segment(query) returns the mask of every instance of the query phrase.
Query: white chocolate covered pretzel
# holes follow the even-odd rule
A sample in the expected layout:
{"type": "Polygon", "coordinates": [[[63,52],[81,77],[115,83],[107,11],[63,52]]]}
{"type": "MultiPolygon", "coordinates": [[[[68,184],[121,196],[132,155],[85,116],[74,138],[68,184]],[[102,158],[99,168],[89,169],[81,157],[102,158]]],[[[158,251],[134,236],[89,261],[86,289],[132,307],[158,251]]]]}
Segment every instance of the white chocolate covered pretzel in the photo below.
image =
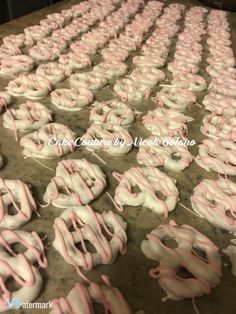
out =
{"type": "Polygon", "coordinates": [[[128,66],[124,63],[119,61],[108,61],[106,62],[102,62],[97,65],[93,68],[93,72],[95,72],[102,76],[106,77],[109,80],[113,79],[115,77],[119,77],[124,75],[127,71],[128,66]]]}
{"type": "Polygon", "coordinates": [[[199,92],[203,91],[207,89],[207,84],[204,78],[199,75],[191,73],[182,72],[178,73],[179,72],[175,73],[173,81],[172,80],[173,85],[175,85],[179,87],[188,89],[191,91],[195,92],[199,92]]]}
{"type": "Polygon", "coordinates": [[[86,205],[87,206],[77,206],[71,209],[64,210],[60,217],[56,218],[53,227],[55,231],[55,238],[53,245],[60,253],[67,263],[71,264],[75,267],[79,274],[81,274],[81,269],[87,270],[87,271],[100,264],[110,264],[114,262],[119,252],[122,254],[126,254],[126,247],[127,237],[126,232],[127,224],[123,219],[123,218],[111,211],[100,213],[94,211],[90,206],[86,205]],[[90,251],[86,246],[87,240],[94,247],[95,251],[90,251]],[[110,236],[110,240],[107,240],[106,235],[110,236]],[[81,244],[81,250],[76,245],[81,244]]]}
{"type": "Polygon", "coordinates": [[[40,128],[52,120],[52,112],[39,102],[26,101],[28,102],[20,104],[18,109],[8,109],[3,116],[3,126],[10,129],[17,131],[32,131],[40,128]]]}
{"type": "Polygon", "coordinates": [[[7,87],[6,88],[9,94],[16,97],[25,96],[26,98],[33,99],[39,99],[44,97],[47,96],[52,89],[51,83],[44,77],[39,75],[34,74],[33,74],[26,75],[21,75],[17,78],[14,80],[9,82],[7,87]]]}
{"type": "Polygon", "coordinates": [[[82,87],[77,89],[77,90],[73,88],[69,89],[62,88],[54,90],[51,94],[50,93],[52,103],[60,109],[68,111],[79,111],[84,107],[92,103],[94,97],[92,92],[82,87]]]}
{"type": "Polygon", "coordinates": [[[52,36],[58,38],[62,38],[67,41],[69,41],[73,40],[77,38],[79,34],[79,31],[76,25],[70,24],[64,28],[58,29],[53,31],[52,36]]]}
{"type": "Polygon", "coordinates": [[[124,78],[116,83],[114,86],[114,90],[116,94],[120,97],[122,101],[140,101],[144,98],[149,98],[151,92],[151,88],[145,84],[144,84],[139,81],[134,80],[131,78],[124,78]]]}
{"type": "Polygon", "coordinates": [[[165,73],[162,71],[154,67],[150,67],[144,66],[143,67],[139,67],[133,70],[130,76],[134,81],[142,82],[142,83],[147,85],[148,86],[153,87],[157,85],[160,81],[165,79],[165,73]]]}
{"type": "Polygon", "coordinates": [[[203,140],[203,143],[199,145],[199,150],[198,155],[195,159],[198,165],[205,169],[205,170],[209,172],[211,171],[215,171],[222,174],[231,175],[236,175],[236,143],[229,141],[223,141],[211,139],[206,139],[208,140],[203,140]]]}
{"type": "Polygon", "coordinates": [[[66,311],[71,311],[68,313],[79,314],[90,314],[94,313],[94,304],[98,303],[102,305],[105,312],[113,314],[132,314],[129,306],[125,300],[121,293],[117,288],[112,286],[107,276],[103,275],[102,278],[104,283],[100,285],[94,282],[90,282],[89,284],[85,284],[78,282],[75,285],[66,297],[62,297],[53,300],[53,309],[49,314],[62,314],[66,311]]]}
{"type": "Polygon", "coordinates": [[[156,94],[156,97],[158,105],[163,106],[165,105],[171,109],[179,111],[183,111],[190,107],[192,104],[196,103],[197,99],[196,97],[190,90],[170,85],[170,86],[167,87],[162,89],[161,91],[156,94]]]}
{"type": "Polygon", "coordinates": [[[118,47],[110,48],[110,47],[102,49],[101,54],[105,62],[116,61],[123,62],[128,58],[129,54],[129,53],[126,49],[116,46],[118,47]]]}
{"type": "Polygon", "coordinates": [[[194,189],[191,198],[191,202],[193,210],[199,215],[215,226],[230,232],[236,232],[236,211],[235,207],[236,195],[236,184],[229,179],[225,179],[221,177],[217,180],[211,180],[205,179],[200,182],[194,189]]]}
{"type": "Polygon", "coordinates": [[[147,234],[147,240],[143,240],[141,248],[147,258],[152,259],[159,262],[159,266],[150,270],[149,273],[153,279],[157,279],[160,286],[167,294],[162,300],[165,301],[169,299],[174,300],[181,300],[187,298],[192,298],[199,297],[204,295],[210,293],[211,289],[217,286],[220,282],[220,278],[222,274],[221,269],[221,259],[218,251],[218,247],[209,239],[191,226],[187,225],[178,226],[174,221],[170,221],[169,224],[161,225],[147,234]],[[192,276],[188,278],[182,277],[177,273],[181,269],[187,270],[192,276]],[[173,248],[164,243],[168,240],[175,241],[176,247],[173,248]],[[204,252],[205,258],[198,254],[199,251],[204,252]]]}
{"type": "Polygon", "coordinates": [[[175,74],[179,72],[187,72],[191,73],[196,74],[199,72],[199,67],[196,65],[191,63],[186,59],[185,61],[181,60],[176,60],[168,64],[168,70],[174,74],[175,74]]]}
{"type": "Polygon", "coordinates": [[[20,146],[24,147],[23,153],[25,156],[29,156],[41,158],[54,158],[63,156],[66,154],[74,151],[75,147],[74,140],[75,142],[76,135],[73,131],[66,126],[62,124],[56,123],[49,123],[32,133],[27,134],[20,139],[20,146]],[[63,140],[67,142],[62,145],[63,140]]]}
{"type": "Polygon", "coordinates": [[[174,137],[178,136],[183,137],[188,133],[188,129],[186,123],[194,120],[192,118],[174,110],[162,108],[156,108],[156,109],[147,113],[142,119],[143,122],[146,128],[154,135],[163,137],[167,136],[174,137]]]}
{"type": "Polygon", "coordinates": [[[1,199],[0,206],[0,228],[14,229],[18,228],[28,222],[31,218],[33,211],[37,212],[37,206],[33,198],[30,190],[28,186],[23,182],[19,180],[9,180],[0,178],[0,201],[1,199]],[[9,208],[12,204],[15,210],[14,214],[9,213],[9,208]]]}
{"type": "Polygon", "coordinates": [[[164,173],[153,167],[133,167],[121,174],[113,173],[113,176],[119,181],[119,185],[117,187],[115,191],[115,195],[114,199],[122,211],[124,205],[137,206],[143,206],[150,209],[155,213],[167,217],[169,212],[174,210],[176,206],[178,199],[179,192],[175,184],[176,181],[164,173]],[[160,199],[157,195],[157,192],[159,192],[165,196],[165,200],[160,199]],[[133,192],[133,188],[138,188],[141,192],[133,192]]]}
{"type": "Polygon", "coordinates": [[[83,204],[87,204],[100,195],[106,186],[106,179],[104,174],[100,167],[96,165],[91,163],[85,159],[63,160],[59,162],[56,171],[56,176],[52,179],[48,186],[44,196],[44,200],[48,203],[52,203],[54,206],[64,208],[83,204]]]}
{"type": "MultiPolygon", "coordinates": [[[[167,169],[174,171],[182,171],[188,167],[193,160],[193,158],[186,145],[164,145],[165,141],[165,138],[162,139],[162,144],[156,145],[144,145],[139,147],[139,151],[137,154],[137,159],[138,163],[145,166],[158,167],[162,166],[167,169]]],[[[145,140],[148,142],[156,138],[151,137],[145,140]]]]}
{"type": "Polygon", "coordinates": [[[53,61],[58,59],[61,52],[59,48],[55,47],[52,47],[49,45],[37,43],[39,44],[35,45],[29,49],[29,55],[35,60],[39,62],[46,61],[53,61]]]}
{"type": "Polygon", "coordinates": [[[214,93],[210,93],[204,97],[202,104],[204,105],[205,109],[210,111],[218,115],[229,116],[236,116],[236,99],[234,98],[229,97],[214,93]]]}
{"type": "Polygon", "coordinates": [[[42,46],[47,46],[51,48],[51,49],[55,49],[60,51],[61,52],[65,51],[65,50],[67,47],[67,43],[63,38],[53,37],[47,37],[37,42],[38,45],[42,46]]]}
{"type": "Polygon", "coordinates": [[[22,32],[21,34],[12,34],[8,36],[6,36],[2,38],[3,42],[6,47],[9,46],[9,47],[14,46],[18,48],[20,48],[24,47],[25,43],[25,36],[22,32]]]}
{"type": "Polygon", "coordinates": [[[38,40],[42,39],[48,36],[50,33],[51,32],[49,28],[45,26],[35,25],[33,26],[31,26],[24,29],[25,35],[30,37],[37,41],[38,40]]]}
{"type": "Polygon", "coordinates": [[[5,92],[0,92],[0,115],[4,107],[7,111],[7,107],[11,104],[13,100],[11,95],[5,92]]]}
{"type": "Polygon", "coordinates": [[[0,48],[0,59],[7,58],[10,56],[15,56],[22,55],[22,50],[15,46],[9,46],[1,45],[0,48]]]}
{"type": "Polygon", "coordinates": [[[70,49],[74,52],[80,53],[84,53],[88,55],[92,55],[96,54],[98,48],[96,44],[89,42],[91,43],[86,43],[86,44],[80,40],[77,40],[70,45],[70,49]]]}
{"type": "Polygon", "coordinates": [[[37,267],[46,268],[48,263],[44,253],[44,246],[38,234],[34,231],[31,233],[25,231],[15,230],[17,231],[5,230],[0,233],[0,276],[2,291],[0,302],[0,312],[4,312],[10,309],[12,304],[20,308],[24,302],[32,302],[37,298],[42,286],[42,277],[37,267]],[[11,279],[11,278],[17,282],[18,288],[12,291],[9,288],[6,284],[7,280],[11,279]],[[15,252],[11,246],[15,244],[19,244],[25,247],[25,252],[21,253],[15,252]],[[14,304],[15,300],[19,303],[14,304]]]}
{"type": "Polygon", "coordinates": [[[234,79],[236,79],[236,68],[234,67],[230,67],[224,68],[214,65],[210,65],[206,67],[206,69],[207,73],[214,79],[223,76],[229,76],[233,78],[234,79]]]}
{"type": "Polygon", "coordinates": [[[17,56],[10,56],[1,60],[0,71],[0,75],[5,75],[16,76],[23,73],[27,73],[31,71],[32,70],[34,66],[34,62],[32,58],[28,56],[24,55],[21,55],[17,56]]]}
{"type": "Polygon", "coordinates": [[[202,59],[201,54],[200,52],[195,51],[191,51],[191,54],[188,53],[190,52],[186,49],[187,50],[181,49],[177,49],[177,50],[174,56],[175,60],[182,61],[186,61],[186,60],[191,63],[196,64],[200,63],[202,59]]]}
{"type": "Polygon", "coordinates": [[[105,77],[101,76],[96,72],[90,71],[91,72],[81,73],[76,73],[70,76],[69,81],[70,85],[75,88],[77,89],[82,88],[84,88],[91,91],[96,91],[103,88],[107,83],[107,79],[105,77]]]}
{"type": "Polygon", "coordinates": [[[201,132],[209,137],[216,139],[236,141],[236,117],[232,116],[221,116],[213,114],[208,114],[210,115],[205,115],[202,121],[201,128],[200,127],[201,132]]]}
{"type": "Polygon", "coordinates": [[[219,93],[225,96],[236,97],[236,79],[233,78],[228,75],[229,76],[220,76],[216,78],[210,83],[209,88],[214,92],[219,93]]]}
{"type": "Polygon", "coordinates": [[[62,81],[66,79],[66,77],[70,75],[71,73],[71,71],[67,71],[56,62],[50,62],[48,63],[39,65],[36,71],[36,74],[44,77],[48,80],[53,84],[55,84],[62,81]]]}
{"type": "Polygon", "coordinates": [[[73,71],[86,68],[86,67],[91,66],[91,60],[89,56],[83,53],[74,52],[70,52],[67,54],[61,55],[59,59],[59,63],[63,65],[64,67],[69,69],[73,71]]]}
{"type": "Polygon", "coordinates": [[[99,103],[95,102],[94,104],[95,106],[90,112],[90,121],[91,121],[96,124],[102,125],[103,124],[110,123],[114,125],[119,125],[125,128],[127,128],[133,123],[134,119],[134,114],[132,109],[126,104],[113,99],[113,100],[108,101],[99,103]]]}
{"type": "Polygon", "coordinates": [[[155,54],[153,55],[147,55],[141,56],[143,55],[137,56],[136,55],[133,59],[133,63],[138,67],[149,67],[162,68],[165,64],[166,60],[165,59],[155,55],[155,54]]]}
{"type": "Polygon", "coordinates": [[[87,130],[85,134],[80,138],[84,143],[84,145],[88,151],[92,151],[94,152],[101,151],[105,151],[112,155],[117,156],[121,156],[127,154],[131,150],[132,146],[132,138],[129,131],[118,125],[113,124],[109,123],[100,125],[93,123],[87,130]]]}

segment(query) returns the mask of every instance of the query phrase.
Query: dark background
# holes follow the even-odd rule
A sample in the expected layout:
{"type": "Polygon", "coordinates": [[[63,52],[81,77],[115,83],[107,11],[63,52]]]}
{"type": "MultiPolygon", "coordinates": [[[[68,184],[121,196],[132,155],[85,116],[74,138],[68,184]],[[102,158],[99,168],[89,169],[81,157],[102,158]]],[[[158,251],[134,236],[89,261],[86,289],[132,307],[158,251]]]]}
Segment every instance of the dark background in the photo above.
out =
{"type": "Polygon", "coordinates": [[[62,1],[60,0],[0,0],[0,24],[6,23],[7,22],[12,19],[19,17],[39,9],[57,2],[62,1]]]}
{"type": "MultiPolygon", "coordinates": [[[[10,20],[14,19],[32,12],[61,1],[62,0],[0,0],[0,24],[6,23],[10,20]]],[[[199,5],[201,1],[205,5],[214,7],[220,9],[224,9],[232,11],[236,11],[236,0],[199,0],[199,5]]]]}

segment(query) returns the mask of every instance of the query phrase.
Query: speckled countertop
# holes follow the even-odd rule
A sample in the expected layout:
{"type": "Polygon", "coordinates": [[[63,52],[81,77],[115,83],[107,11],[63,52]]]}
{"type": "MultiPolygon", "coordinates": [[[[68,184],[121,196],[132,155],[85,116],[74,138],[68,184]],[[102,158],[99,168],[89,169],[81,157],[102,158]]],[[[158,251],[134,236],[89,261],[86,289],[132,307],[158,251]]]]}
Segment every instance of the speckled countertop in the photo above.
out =
{"type": "MultiPolygon", "coordinates": [[[[164,302],[160,301],[165,294],[156,281],[148,277],[148,271],[152,266],[156,266],[155,262],[147,259],[141,251],[140,245],[146,234],[161,223],[166,223],[172,218],[179,224],[189,224],[195,227],[211,239],[221,248],[227,247],[231,235],[212,226],[206,221],[191,214],[178,205],[174,211],[165,219],[144,208],[126,206],[122,215],[128,223],[128,250],[125,256],[119,255],[115,263],[108,266],[98,266],[87,274],[91,280],[100,281],[100,274],[109,274],[113,284],[120,289],[130,305],[133,312],[143,309],[146,314],[189,314],[194,313],[191,300],[186,300],[178,302],[170,301],[164,302]]],[[[41,270],[44,280],[43,288],[36,302],[46,302],[60,296],[66,296],[79,278],[74,268],[65,262],[52,246],[54,235],[52,226],[55,218],[61,213],[61,209],[52,206],[39,209],[41,219],[34,215],[31,221],[22,228],[29,231],[35,230],[42,236],[47,235],[50,248],[46,252],[49,263],[49,267],[45,270],[41,270]]],[[[4,167],[0,170],[0,175],[5,178],[20,179],[32,185],[32,189],[37,199],[43,203],[42,197],[49,182],[54,173],[42,167],[29,158],[24,160],[20,145],[15,142],[13,132],[2,127],[2,116],[0,116],[0,151],[3,155],[5,163],[4,167]]],[[[199,312],[203,314],[236,314],[236,279],[232,276],[228,258],[222,254],[223,267],[223,277],[220,285],[213,289],[210,294],[196,300],[199,312]]],[[[86,158],[91,162],[99,164],[106,174],[108,185],[107,190],[112,196],[117,183],[110,173],[114,171],[122,172],[133,166],[138,166],[136,159],[137,148],[133,148],[125,157],[113,157],[107,154],[100,153],[101,157],[106,161],[107,165],[100,164],[98,160],[89,154],[86,150],[79,148],[72,154],[67,155],[66,158],[86,158]]],[[[194,162],[182,173],[166,172],[171,176],[177,179],[177,184],[180,194],[181,202],[190,207],[189,199],[193,189],[203,178],[217,179],[217,173],[207,173],[194,162]]],[[[0,36],[3,37],[9,34],[21,32],[25,27],[36,24],[47,14],[67,8],[78,1],[68,0],[57,4],[0,26],[0,36]]],[[[63,123],[73,128],[80,136],[88,126],[89,107],[79,112],[71,113],[58,110],[50,102],[49,97],[41,101],[54,111],[54,121],[63,123]]],[[[204,137],[199,131],[202,118],[207,112],[199,107],[195,106],[185,113],[195,118],[193,122],[189,124],[189,139],[196,139],[199,144],[204,137]]],[[[104,192],[98,199],[91,203],[92,207],[99,212],[115,208],[104,192]]],[[[145,138],[151,135],[143,126],[139,117],[130,129],[131,135],[145,138]]],[[[96,93],[96,100],[112,99],[112,87],[96,93]]],[[[145,113],[149,110],[155,108],[155,104],[151,101],[145,101],[138,107],[145,113]]],[[[21,314],[26,313],[35,314],[49,312],[44,310],[29,310],[13,311],[21,314]]],[[[43,160],[45,164],[55,169],[59,159],[43,160]]],[[[236,13],[231,13],[229,16],[233,30],[236,30],[236,13]]],[[[168,1],[167,4],[172,2],[183,3],[190,7],[193,4],[200,4],[196,1],[168,1]]],[[[8,80],[0,79],[1,91],[6,85],[8,80]]],[[[197,144],[190,149],[196,157],[197,151],[197,144]]],[[[25,100],[23,98],[19,98],[13,107],[25,100]]],[[[203,92],[198,97],[198,102],[201,103],[203,92]]],[[[65,82],[57,86],[67,86],[65,82]]],[[[99,61],[99,57],[95,57],[95,62],[99,61]]],[[[205,68],[204,59],[201,68],[205,68]]],[[[171,60],[174,50],[168,59],[171,60]]],[[[200,73],[205,76],[203,69],[200,73]]],[[[235,44],[235,34],[233,38],[235,44]]],[[[130,57],[127,62],[130,63],[130,57]]]]}

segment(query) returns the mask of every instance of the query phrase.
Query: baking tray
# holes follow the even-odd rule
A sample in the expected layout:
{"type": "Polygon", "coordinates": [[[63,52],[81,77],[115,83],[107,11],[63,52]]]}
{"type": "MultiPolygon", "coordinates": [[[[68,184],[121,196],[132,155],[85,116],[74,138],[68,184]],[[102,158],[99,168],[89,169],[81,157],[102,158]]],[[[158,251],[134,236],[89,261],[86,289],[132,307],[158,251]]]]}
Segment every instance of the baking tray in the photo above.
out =
{"type": "MultiPolygon", "coordinates": [[[[119,255],[114,264],[110,265],[100,265],[87,273],[88,278],[94,281],[101,282],[101,274],[108,274],[113,285],[119,288],[130,305],[132,311],[144,310],[146,314],[189,314],[194,313],[191,300],[161,302],[166,293],[159,286],[156,280],[151,279],[148,274],[150,268],[158,264],[154,261],[147,259],[142,252],[140,247],[141,243],[149,232],[160,224],[167,223],[172,218],[179,224],[190,224],[214,241],[221,248],[225,248],[229,243],[231,237],[228,233],[214,227],[206,221],[195,216],[178,205],[174,211],[165,219],[144,208],[126,206],[123,212],[119,213],[128,222],[128,249],[125,255],[119,255]]],[[[79,278],[74,267],[66,263],[60,255],[51,245],[54,238],[54,232],[52,226],[55,218],[61,214],[62,210],[51,206],[47,208],[39,208],[40,218],[33,214],[31,221],[21,228],[28,231],[36,230],[42,237],[46,234],[49,248],[46,252],[49,264],[48,268],[40,270],[43,277],[43,288],[36,302],[46,302],[60,296],[66,296],[79,278]]],[[[22,149],[15,140],[13,132],[2,127],[2,114],[0,120],[0,151],[6,163],[0,171],[0,176],[10,179],[20,179],[31,185],[34,195],[39,202],[43,203],[43,195],[50,180],[55,175],[51,171],[42,167],[30,158],[23,159],[22,149]]],[[[196,303],[200,313],[215,314],[236,314],[236,279],[231,275],[229,259],[222,253],[222,263],[223,275],[220,285],[213,289],[210,294],[200,298],[196,298],[196,303]]],[[[126,155],[122,157],[114,157],[104,153],[98,153],[108,164],[102,165],[92,154],[80,147],[74,152],[62,158],[84,158],[99,165],[105,173],[107,178],[107,191],[114,196],[114,192],[118,183],[112,176],[112,172],[116,171],[121,173],[133,166],[139,166],[136,160],[137,148],[135,147],[126,155]]],[[[161,169],[172,177],[177,179],[177,186],[180,193],[180,200],[186,206],[191,207],[189,200],[193,189],[203,178],[217,179],[217,173],[208,173],[194,162],[185,171],[178,173],[161,169]]],[[[79,1],[63,1],[55,5],[0,26],[1,38],[11,33],[18,33],[26,27],[36,24],[49,13],[56,12],[69,7],[79,1]]],[[[48,97],[40,101],[54,111],[53,121],[68,125],[75,130],[79,136],[83,134],[89,125],[89,107],[78,112],[72,113],[59,110],[50,103],[50,98],[48,97]]],[[[199,132],[202,118],[207,112],[197,106],[193,106],[186,113],[194,118],[194,122],[188,124],[189,130],[189,139],[194,139],[199,143],[206,137],[199,132]]],[[[90,204],[98,212],[110,209],[117,213],[112,203],[104,192],[100,197],[90,204]]],[[[145,138],[152,134],[144,128],[139,115],[129,131],[133,136],[145,138]]],[[[100,101],[113,98],[112,86],[96,93],[96,100],[100,101]]],[[[131,105],[144,113],[155,108],[155,103],[150,100],[142,102],[139,106],[135,103],[131,105]]],[[[25,313],[35,314],[49,312],[49,310],[24,309],[5,312],[21,314],[25,313]]],[[[229,18],[233,32],[234,48],[235,46],[235,37],[236,13],[229,13],[229,18]]],[[[193,5],[199,5],[199,1],[165,1],[166,6],[170,3],[183,3],[189,8],[193,5]]],[[[41,160],[48,166],[54,169],[61,158],[50,160],[41,160]]],[[[206,66],[205,59],[208,53],[204,53],[200,75],[209,80],[204,70],[206,66]]],[[[0,83],[1,91],[7,84],[8,80],[1,78],[0,83]]],[[[197,144],[189,149],[195,157],[197,154],[197,144]]],[[[24,101],[23,96],[14,103],[13,108],[24,101]]],[[[168,58],[168,62],[172,61],[174,50],[172,45],[171,53],[168,58]]],[[[197,93],[199,104],[205,93],[197,93]]],[[[127,61],[130,66],[132,57],[136,54],[132,54],[127,61]]],[[[67,86],[66,81],[56,86],[67,86]]],[[[95,56],[95,62],[99,61],[101,57],[95,56]]]]}

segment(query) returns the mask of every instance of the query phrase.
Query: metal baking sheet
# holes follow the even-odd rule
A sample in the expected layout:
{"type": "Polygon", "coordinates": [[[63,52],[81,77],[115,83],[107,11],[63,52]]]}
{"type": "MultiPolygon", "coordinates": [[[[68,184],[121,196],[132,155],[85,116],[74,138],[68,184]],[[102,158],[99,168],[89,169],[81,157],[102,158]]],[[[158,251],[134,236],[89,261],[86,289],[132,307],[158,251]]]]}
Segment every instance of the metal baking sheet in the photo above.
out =
{"type": "MultiPolygon", "coordinates": [[[[208,222],[193,215],[178,205],[174,211],[165,219],[144,208],[126,206],[124,211],[120,213],[128,223],[128,250],[125,256],[119,255],[115,263],[108,266],[98,266],[86,274],[90,279],[100,282],[101,273],[109,275],[113,285],[119,288],[127,300],[133,312],[140,310],[144,310],[146,314],[187,314],[194,313],[191,300],[161,302],[161,300],[165,295],[164,291],[160,288],[157,282],[149,277],[148,270],[158,264],[146,258],[140,248],[141,242],[145,239],[146,234],[161,223],[166,223],[172,218],[179,224],[190,224],[214,241],[221,248],[227,247],[231,236],[227,233],[210,225],[208,222]]],[[[80,280],[73,266],[67,264],[52,246],[54,235],[52,226],[55,218],[61,214],[61,209],[50,206],[46,208],[39,208],[40,218],[34,215],[31,221],[22,228],[28,231],[36,230],[42,236],[47,235],[50,249],[46,250],[49,266],[46,270],[41,270],[44,279],[43,288],[36,302],[46,302],[60,296],[66,296],[76,282],[80,280]]],[[[43,202],[43,195],[48,184],[54,173],[38,164],[30,158],[23,159],[22,149],[15,140],[13,132],[2,127],[2,114],[0,120],[0,151],[3,155],[5,163],[4,167],[0,170],[0,175],[5,178],[20,179],[32,185],[32,189],[38,201],[43,202]]],[[[215,314],[236,314],[236,279],[231,275],[229,259],[222,254],[223,276],[220,285],[213,289],[210,294],[200,298],[196,298],[196,303],[200,313],[215,314]]],[[[113,196],[117,182],[112,176],[112,172],[116,171],[121,173],[133,166],[138,166],[136,159],[137,148],[133,148],[125,157],[114,157],[104,153],[98,154],[107,162],[107,166],[102,164],[88,152],[80,147],[73,153],[64,158],[84,158],[101,166],[107,177],[107,191],[113,196]]],[[[163,170],[176,179],[182,203],[190,207],[189,199],[195,186],[204,178],[217,179],[217,173],[207,173],[194,162],[185,171],[178,173],[163,170]]],[[[79,1],[63,1],[57,4],[0,26],[0,37],[13,33],[18,33],[28,26],[36,24],[49,13],[57,12],[79,1]]],[[[65,124],[76,130],[78,136],[84,133],[89,124],[88,116],[90,111],[89,107],[79,112],[73,113],[61,111],[51,104],[49,96],[41,101],[54,111],[54,121],[65,124]]],[[[199,131],[202,118],[207,112],[197,106],[193,106],[186,113],[194,118],[194,122],[189,123],[189,139],[195,139],[199,144],[204,137],[199,131]]],[[[111,209],[118,212],[104,192],[98,199],[91,203],[92,208],[100,212],[111,209]]],[[[135,122],[130,129],[131,135],[144,138],[151,135],[144,127],[141,122],[141,117],[137,117],[135,122]]],[[[104,100],[113,98],[111,85],[95,95],[97,100],[104,100]]],[[[132,104],[139,110],[146,112],[155,108],[155,104],[151,100],[142,102],[139,106],[132,104]]],[[[184,3],[189,9],[193,4],[200,5],[197,1],[168,1],[164,4],[174,3],[184,3]]],[[[51,160],[41,160],[54,170],[60,158],[51,160]]],[[[43,310],[22,310],[13,311],[18,314],[28,313],[33,314],[43,313],[43,310]]],[[[236,13],[229,13],[229,18],[233,30],[235,30],[236,22],[236,13]]],[[[200,74],[208,79],[204,70],[206,65],[205,60],[207,54],[205,51],[200,74]]],[[[0,83],[1,90],[4,90],[8,80],[1,78],[0,83]]],[[[189,149],[196,157],[197,151],[197,144],[189,149]]],[[[174,43],[168,61],[172,61],[174,50],[174,43]]],[[[15,107],[25,99],[19,98],[12,107],[15,107]]],[[[204,93],[198,93],[198,101],[200,104],[204,93]]],[[[67,86],[67,82],[63,82],[60,86],[67,86]]],[[[235,48],[235,34],[233,33],[234,46],[235,48]]],[[[131,57],[127,61],[131,66],[131,57]]],[[[94,60],[99,62],[99,55],[94,60]]]]}

